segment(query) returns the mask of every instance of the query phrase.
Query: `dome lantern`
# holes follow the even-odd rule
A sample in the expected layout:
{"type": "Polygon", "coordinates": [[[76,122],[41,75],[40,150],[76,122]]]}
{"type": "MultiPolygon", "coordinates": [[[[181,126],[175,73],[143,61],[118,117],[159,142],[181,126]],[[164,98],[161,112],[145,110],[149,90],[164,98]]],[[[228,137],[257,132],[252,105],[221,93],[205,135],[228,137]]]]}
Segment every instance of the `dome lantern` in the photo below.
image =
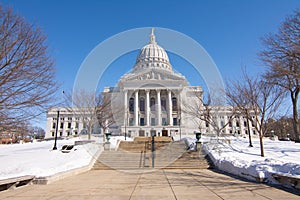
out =
{"type": "Polygon", "coordinates": [[[166,52],[162,47],[158,45],[156,41],[154,32],[154,28],[151,29],[150,39],[149,43],[142,48],[138,54],[136,62],[134,66],[133,71],[145,70],[146,69],[152,68],[165,70],[172,71],[172,67],[169,61],[169,60],[168,56],[166,52]]]}

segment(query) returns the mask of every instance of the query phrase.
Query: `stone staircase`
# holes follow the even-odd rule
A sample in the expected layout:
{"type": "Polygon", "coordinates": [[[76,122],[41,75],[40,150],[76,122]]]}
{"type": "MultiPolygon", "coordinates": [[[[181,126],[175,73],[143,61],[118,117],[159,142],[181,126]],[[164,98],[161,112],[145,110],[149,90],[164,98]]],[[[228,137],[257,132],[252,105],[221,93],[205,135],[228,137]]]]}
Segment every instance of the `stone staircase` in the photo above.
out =
{"type": "Polygon", "coordinates": [[[115,151],[103,151],[94,165],[93,169],[96,170],[114,169],[121,170],[137,170],[139,171],[150,170],[163,168],[164,169],[205,169],[210,167],[210,166],[202,151],[187,151],[186,146],[184,141],[176,141],[174,142],[170,139],[155,137],[155,151],[152,155],[151,148],[151,138],[144,137],[146,138],[137,138],[136,140],[129,142],[125,141],[121,141],[119,148],[115,151]]]}

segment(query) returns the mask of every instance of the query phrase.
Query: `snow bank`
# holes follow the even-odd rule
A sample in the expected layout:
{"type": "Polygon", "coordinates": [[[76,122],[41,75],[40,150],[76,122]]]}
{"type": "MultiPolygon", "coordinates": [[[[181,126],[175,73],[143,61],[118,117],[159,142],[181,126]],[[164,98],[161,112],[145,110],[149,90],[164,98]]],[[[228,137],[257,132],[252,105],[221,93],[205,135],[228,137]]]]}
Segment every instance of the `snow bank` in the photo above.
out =
{"type": "Polygon", "coordinates": [[[217,168],[223,171],[252,180],[263,182],[277,183],[272,177],[271,174],[283,174],[300,178],[300,162],[299,158],[300,154],[300,145],[293,142],[275,141],[267,139],[264,140],[265,153],[265,157],[261,157],[260,154],[259,139],[253,139],[253,147],[249,147],[247,138],[235,138],[233,137],[229,139],[231,143],[227,143],[228,139],[224,140],[225,139],[215,140],[203,145],[205,151],[210,157],[217,168]]]}
{"type": "Polygon", "coordinates": [[[62,153],[60,150],[63,145],[70,144],[74,144],[74,140],[58,140],[57,143],[58,150],[52,151],[54,141],[46,141],[34,143],[19,144],[5,145],[0,145],[0,156],[1,160],[0,171],[0,180],[15,177],[26,175],[33,175],[39,177],[54,175],[54,174],[82,167],[88,165],[99,149],[98,145],[92,143],[88,144],[75,146],[73,150],[69,153],[62,153]]]}

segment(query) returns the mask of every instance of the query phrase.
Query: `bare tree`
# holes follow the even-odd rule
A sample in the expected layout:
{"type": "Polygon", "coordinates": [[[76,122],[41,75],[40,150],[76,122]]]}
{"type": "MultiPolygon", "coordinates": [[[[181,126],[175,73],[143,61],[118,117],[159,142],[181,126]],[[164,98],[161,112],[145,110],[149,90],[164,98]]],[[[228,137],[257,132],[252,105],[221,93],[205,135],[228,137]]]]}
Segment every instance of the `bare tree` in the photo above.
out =
{"type": "Polygon", "coordinates": [[[21,16],[14,14],[11,9],[3,8],[0,4],[0,130],[2,129],[8,131],[13,129],[21,123],[34,118],[38,115],[45,112],[50,103],[53,102],[53,97],[57,88],[54,81],[55,77],[53,64],[53,60],[49,57],[47,52],[48,48],[45,43],[46,37],[41,31],[41,30],[26,22],[21,16]]]}
{"type": "Polygon", "coordinates": [[[299,83],[300,73],[300,11],[294,11],[294,15],[288,16],[279,28],[278,32],[275,34],[270,34],[264,37],[262,41],[265,48],[260,53],[260,58],[264,63],[268,67],[265,76],[268,81],[272,84],[274,84],[284,88],[287,93],[289,93],[292,102],[293,110],[293,126],[295,137],[295,142],[300,142],[300,134],[299,119],[298,110],[297,106],[300,89],[299,83]]]}
{"type": "Polygon", "coordinates": [[[261,156],[264,157],[263,139],[264,135],[268,132],[268,128],[267,123],[269,119],[274,117],[278,108],[282,101],[282,91],[277,87],[266,82],[258,77],[249,77],[244,70],[242,81],[233,81],[226,87],[228,88],[227,93],[228,100],[231,105],[237,108],[242,115],[248,119],[248,126],[250,121],[259,134],[260,142],[261,156]]]}
{"type": "Polygon", "coordinates": [[[111,99],[109,94],[103,93],[99,93],[98,95],[94,92],[89,92],[85,90],[81,89],[81,90],[73,92],[72,96],[71,94],[66,94],[67,100],[70,104],[72,101],[72,105],[67,108],[68,111],[73,112],[74,115],[79,117],[83,125],[84,130],[86,130],[88,134],[88,139],[90,139],[94,128],[98,127],[103,129],[103,132],[108,129],[109,126],[114,123],[113,114],[111,110],[111,99]]]}
{"type": "Polygon", "coordinates": [[[212,105],[210,98],[208,98],[208,102],[206,104],[203,99],[202,94],[198,93],[195,93],[195,95],[194,102],[184,102],[183,100],[183,105],[182,112],[185,113],[193,118],[196,124],[198,121],[198,127],[201,132],[204,126],[208,128],[211,127],[216,135],[219,136],[223,133],[224,129],[230,124],[232,120],[235,115],[235,110],[233,107],[229,107],[224,105],[212,105]]]}

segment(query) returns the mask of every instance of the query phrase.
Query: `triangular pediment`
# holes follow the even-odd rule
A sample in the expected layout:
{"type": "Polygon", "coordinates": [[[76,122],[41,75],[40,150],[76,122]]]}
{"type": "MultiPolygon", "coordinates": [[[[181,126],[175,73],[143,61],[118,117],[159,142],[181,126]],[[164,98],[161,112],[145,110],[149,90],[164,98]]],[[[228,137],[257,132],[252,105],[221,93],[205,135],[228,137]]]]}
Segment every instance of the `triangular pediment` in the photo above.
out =
{"type": "Polygon", "coordinates": [[[174,81],[182,80],[186,80],[185,77],[179,74],[172,72],[161,70],[153,70],[154,69],[150,70],[142,71],[138,73],[131,73],[127,74],[122,77],[122,81],[130,81],[147,80],[176,80],[174,81]]]}

